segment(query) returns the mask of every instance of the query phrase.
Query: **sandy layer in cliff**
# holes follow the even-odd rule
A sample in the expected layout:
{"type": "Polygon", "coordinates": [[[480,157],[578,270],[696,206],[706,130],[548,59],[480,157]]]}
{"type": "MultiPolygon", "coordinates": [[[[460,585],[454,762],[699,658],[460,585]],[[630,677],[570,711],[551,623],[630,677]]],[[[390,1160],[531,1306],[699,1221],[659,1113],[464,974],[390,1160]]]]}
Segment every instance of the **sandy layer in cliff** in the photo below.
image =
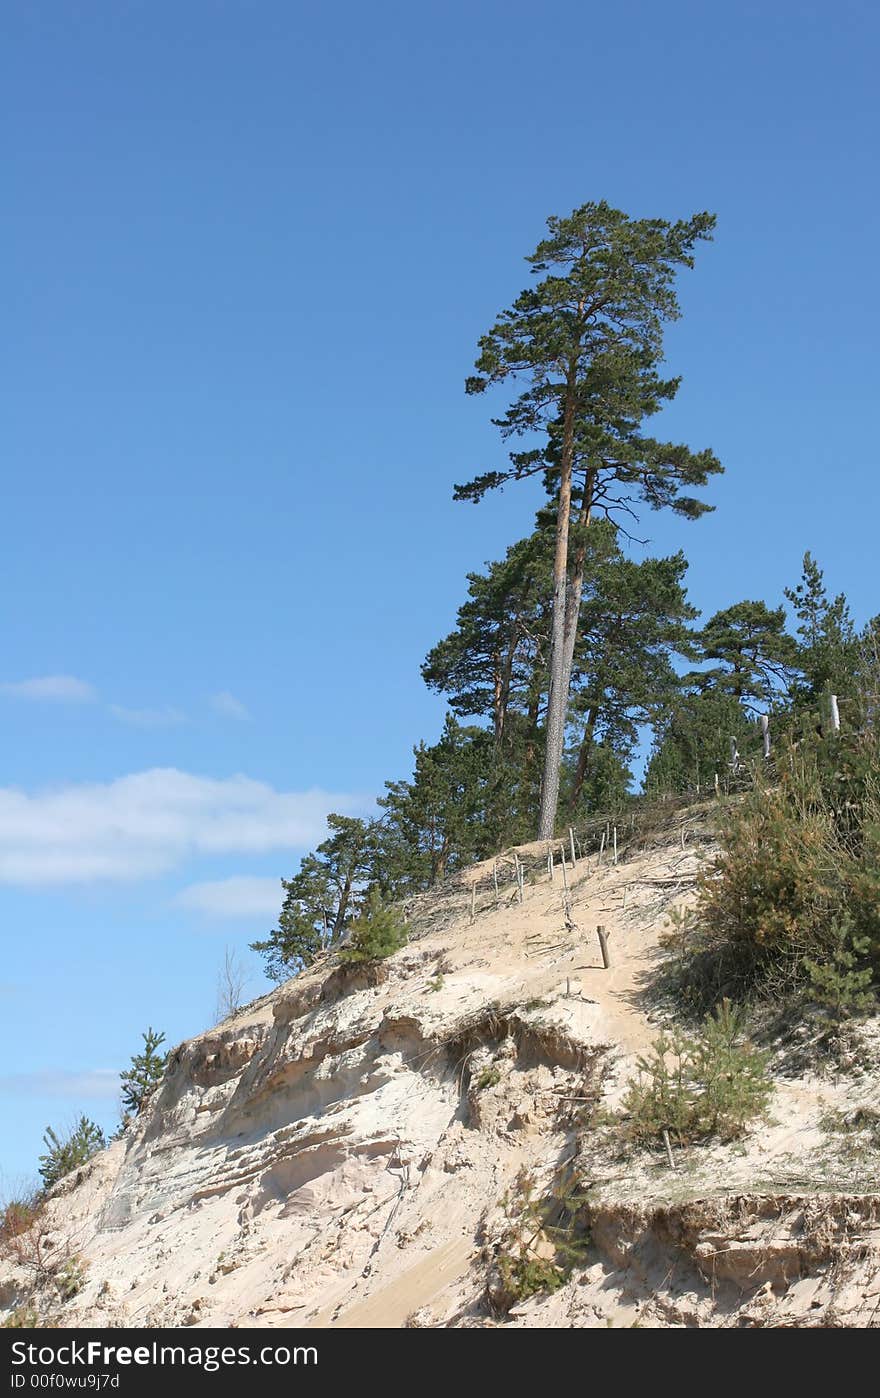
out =
{"type": "Polygon", "coordinates": [[[680,1151],[672,1171],[662,1153],[629,1158],[619,1172],[591,1151],[583,1104],[613,1108],[664,1012],[656,987],[670,909],[688,903],[701,862],[712,850],[706,812],[673,816],[652,847],[622,844],[619,865],[589,855],[549,880],[541,846],[523,850],[529,872],[520,903],[509,860],[488,863],[410,905],[408,946],[371,975],[342,971],[332,957],[173,1053],[164,1082],[134,1127],[76,1176],[58,1186],[34,1237],[0,1260],[0,1316],[27,1306],[63,1325],[327,1326],[869,1324],[880,1305],[875,1079],[858,1057],[834,1073],[802,1073],[781,1057],[770,1116],[740,1145],[680,1151]],[[577,1179],[583,1253],[564,1287],[512,1305],[499,1278],[499,1262],[516,1236],[522,1200],[554,1190],[562,1178],[577,1179]],[[613,967],[602,968],[596,924],[608,931],[613,967]],[[855,1121],[854,1130],[835,1134],[828,1122],[855,1121]]]}

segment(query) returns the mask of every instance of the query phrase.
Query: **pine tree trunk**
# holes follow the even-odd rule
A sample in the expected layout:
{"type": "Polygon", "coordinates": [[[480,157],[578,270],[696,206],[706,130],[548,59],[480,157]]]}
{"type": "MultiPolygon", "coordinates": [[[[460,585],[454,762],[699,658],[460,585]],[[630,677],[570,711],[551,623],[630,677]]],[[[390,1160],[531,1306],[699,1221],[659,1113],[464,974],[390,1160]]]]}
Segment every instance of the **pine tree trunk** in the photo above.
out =
{"type": "Polygon", "coordinates": [[[575,810],[583,788],[589,760],[593,747],[595,725],[598,717],[598,705],[593,705],[589,711],[586,725],[579,752],[578,758],[569,805],[570,813],[575,810]]]}
{"type": "Polygon", "coordinates": [[[566,670],[566,625],[568,610],[568,550],[571,510],[574,418],[574,399],[573,384],[571,380],[565,403],[563,421],[563,440],[560,467],[560,491],[557,509],[549,689],[546,730],[546,742],[538,838],[549,839],[553,837],[557,812],[568,697],[568,674],[566,670]]]}
{"type": "MultiPolygon", "coordinates": [[[[556,553],[554,563],[554,591],[550,672],[545,759],[540,823],[538,837],[545,840],[554,837],[571,674],[582,597],[586,548],[585,537],[580,540],[574,554],[572,576],[568,579],[568,541],[571,519],[571,501],[573,442],[573,406],[566,402],[559,504],[557,514],[556,553]],[[560,532],[564,526],[564,539],[560,541],[560,532]]],[[[590,470],[587,475],[579,522],[586,529],[590,521],[595,474],[590,470]]]]}

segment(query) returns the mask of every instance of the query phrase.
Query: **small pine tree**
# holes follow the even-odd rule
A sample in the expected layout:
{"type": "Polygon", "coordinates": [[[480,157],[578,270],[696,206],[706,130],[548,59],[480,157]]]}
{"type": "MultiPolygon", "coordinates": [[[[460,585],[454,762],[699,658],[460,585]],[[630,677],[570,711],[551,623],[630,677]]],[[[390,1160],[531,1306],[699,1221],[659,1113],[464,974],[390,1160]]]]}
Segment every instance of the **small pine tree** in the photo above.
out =
{"type": "Polygon", "coordinates": [[[742,1135],[748,1122],[763,1112],[773,1089],[767,1073],[767,1055],[742,1038],[743,1024],[742,1015],[726,999],[704,1021],[701,1035],[692,1037],[675,1030],[671,1035],[661,1034],[653,1044],[651,1056],[638,1058],[638,1076],[629,1083],[622,1105],[631,1139],[642,1142],[655,1142],[665,1129],[683,1144],[713,1137],[730,1140],[742,1135]]]}
{"type": "Polygon", "coordinates": [[[46,1190],[72,1171],[84,1165],[100,1150],[106,1145],[104,1134],[98,1125],[83,1115],[72,1130],[64,1139],[60,1139],[52,1127],[48,1127],[44,1136],[46,1152],[39,1157],[39,1171],[46,1190]]]}
{"type": "Polygon", "coordinates": [[[407,938],[406,930],[396,909],[385,903],[377,890],[373,889],[370,893],[367,906],[353,924],[348,942],[340,953],[340,960],[345,964],[352,965],[375,962],[391,955],[405,945],[407,938]]]}
{"type": "Polygon", "coordinates": [[[126,1112],[135,1115],[140,1112],[144,1104],[162,1077],[167,1063],[168,1054],[159,1054],[157,1050],[165,1040],[164,1032],[157,1034],[151,1027],[142,1036],[144,1043],[144,1052],[132,1056],[130,1068],[121,1075],[121,1092],[123,1104],[126,1112]]]}
{"type": "Polygon", "coordinates": [[[870,937],[854,935],[852,920],[846,913],[832,927],[832,944],[824,962],[805,957],[804,967],[808,974],[813,998],[828,1010],[835,1019],[840,1020],[851,1014],[868,1011],[877,999],[871,989],[874,977],[871,965],[865,962],[871,949],[870,937]]]}

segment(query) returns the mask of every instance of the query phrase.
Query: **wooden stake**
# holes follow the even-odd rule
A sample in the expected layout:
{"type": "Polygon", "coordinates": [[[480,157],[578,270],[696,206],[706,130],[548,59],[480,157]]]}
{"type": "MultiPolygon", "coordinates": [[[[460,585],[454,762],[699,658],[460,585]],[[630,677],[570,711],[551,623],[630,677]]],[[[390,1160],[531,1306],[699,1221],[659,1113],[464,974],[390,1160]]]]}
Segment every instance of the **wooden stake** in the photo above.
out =
{"type": "Polygon", "coordinates": [[[599,925],[597,929],[598,940],[605,970],[610,969],[611,963],[607,937],[603,926],[599,925]]]}
{"type": "Polygon", "coordinates": [[[548,875],[551,883],[553,882],[554,876],[554,869],[552,845],[548,844],[547,857],[548,875]]]}
{"type": "Polygon", "coordinates": [[[518,890],[518,895],[519,903],[522,904],[523,900],[523,875],[522,866],[516,853],[514,855],[516,878],[518,890]]]}
{"type": "Polygon", "coordinates": [[[605,831],[603,830],[601,838],[598,859],[598,863],[601,864],[602,862],[605,845],[605,831]]]}
{"type": "Polygon", "coordinates": [[[494,901],[496,909],[498,907],[499,899],[498,879],[497,860],[493,862],[494,901]]]}
{"type": "Polygon", "coordinates": [[[562,850],[562,873],[565,892],[568,893],[568,889],[567,868],[564,851],[564,846],[562,850]]]}
{"type": "Polygon", "coordinates": [[[613,829],[613,862],[616,867],[618,863],[617,827],[615,825],[613,829]]]}
{"type": "Polygon", "coordinates": [[[840,731],[840,721],[837,695],[832,693],[829,697],[830,725],[832,733],[840,731]]]}
{"type": "Polygon", "coordinates": [[[574,832],[572,827],[569,827],[572,869],[576,868],[575,841],[574,832]]]}
{"type": "Polygon", "coordinates": [[[761,715],[760,718],[763,746],[763,755],[764,759],[768,759],[771,754],[770,721],[768,715],[761,715]]]}
{"type": "Polygon", "coordinates": [[[662,1135],[668,1162],[671,1170],[676,1171],[677,1169],[672,1151],[670,1138],[668,1129],[663,1128],[662,1135]]]}

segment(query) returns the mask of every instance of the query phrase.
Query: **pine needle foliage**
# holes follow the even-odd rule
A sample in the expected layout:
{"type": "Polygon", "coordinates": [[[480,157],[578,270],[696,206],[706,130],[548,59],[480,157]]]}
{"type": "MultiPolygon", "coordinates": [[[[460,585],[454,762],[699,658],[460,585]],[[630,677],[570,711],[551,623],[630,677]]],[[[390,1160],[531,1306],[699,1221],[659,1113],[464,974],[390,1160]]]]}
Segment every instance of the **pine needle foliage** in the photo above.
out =
{"type": "Polygon", "coordinates": [[[385,959],[404,946],[407,939],[406,930],[398,910],[383,901],[378,891],[374,889],[370,894],[366,907],[352,925],[347,944],[340,952],[340,961],[346,965],[370,964],[385,959]]]}
{"type": "Polygon", "coordinates": [[[144,1052],[132,1056],[130,1068],[121,1075],[121,1095],[126,1112],[135,1115],[141,1111],[145,1103],[163,1076],[169,1055],[157,1052],[165,1040],[165,1034],[156,1032],[150,1027],[142,1036],[144,1043],[144,1052]]]}
{"type": "Polygon", "coordinates": [[[39,1170],[45,1189],[49,1188],[70,1173],[86,1164],[106,1143],[103,1131],[98,1125],[83,1115],[72,1129],[64,1138],[60,1138],[51,1126],[47,1128],[44,1138],[46,1150],[39,1158],[39,1170]]]}
{"type": "Polygon", "coordinates": [[[725,1000],[705,1020],[700,1034],[691,1037],[677,1030],[659,1035],[649,1054],[638,1059],[638,1074],[630,1083],[622,1103],[626,1133],[632,1140],[645,1144],[658,1144],[665,1129],[682,1146],[715,1137],[727,1142],[742,1135],[749,1122],[763,1113],[773,1089],[767,1073],[767,1055],[744,1039],[742,1013],[725,1000]]]}

